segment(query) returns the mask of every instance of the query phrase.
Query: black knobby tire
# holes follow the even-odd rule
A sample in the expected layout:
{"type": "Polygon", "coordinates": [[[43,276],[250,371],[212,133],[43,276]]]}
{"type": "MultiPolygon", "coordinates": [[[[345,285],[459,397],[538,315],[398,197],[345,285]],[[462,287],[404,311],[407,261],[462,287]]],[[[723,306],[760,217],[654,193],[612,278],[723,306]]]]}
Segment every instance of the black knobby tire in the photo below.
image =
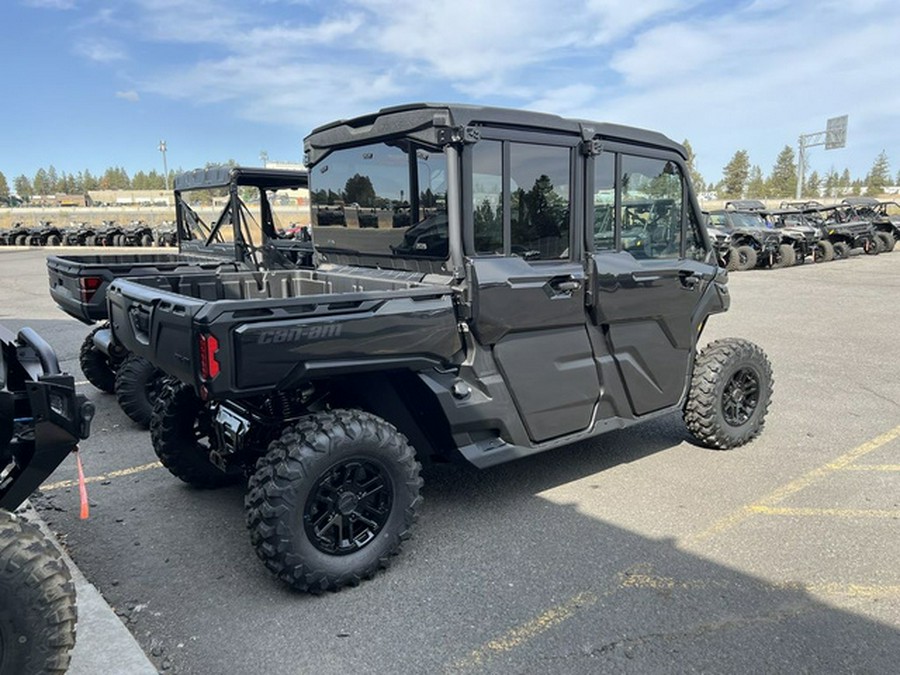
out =
{"type": "Polygon", "coordinates": [[[129,418],[144,428],[149,428],[154,404],[160,393],[163,373],[145,358],[136,355],[130,354],[120,365],[115,374],[115,392],[119,405],[129,418]]]}
{"type": "Polygon", "coordinates": [[[75,628],[77,617],[75,589],[69,570],[55,547],[36,526],[6,512],[0,510],[0,675],[36,675],[40,673],[64,673],[69,666],[70,652],[75,642],[75,628]]]}
{"type": "Polygon", "coordinates": [[[706,446],[717,449],[729,449],[745,444],[757,436],[763,429],[773,387],[773,377],[770,363],[762,349],[753,343],[742,339],[729,338],[710,343],[697,357],[694,366],[691,384],[684,410],[684,420],[689,431],[697,441],[706,446]]]}
{"type": "Polygon", "coordinates": [[[738,271],[738,255],[736,247],[730,247],[728,252],[726,255],[726,269],[729,271],[738,271]]]}
{"type": "Polygon", "coordinates": [[[210,461],[209,451],[216,448],[217,442],[212,424],[212,415],[207,406],[203,404],[188,385],[169,378],[164,378],[159,395],[153,409],[150,422],[151,441],[155,452],[161,463],[177,478],[196,487],[210,489],[236,483],[242,479],[242,473],[223,472],[210,461]]]}
{"type": "Polygon", "coordinates": [[[882,252],[890,253],[894,249],[896,242],[892,234],[884,231],[876,231],[876,236],[881,242],[881,248],[882,252]]]}
{"type": "Polygon", "coordinates": [[[311,415],[285,428],[280,438],[270,444],[267,454],[258,460],[245,500],[251,542],[268,569],[280,579],[299,590],[317,593],[355,585],[386,567],[408,537],[421,502],[420,466],[407,439],[388,422],[359,410],[336,410],[311,415]]]}
{"type": "Polygon", "coordinates": [[[863,247],[864,252],[868,255],[877,255],[881,253],[883,245],[881,241],[877,236],[873,236],[872,239],[866,242],[863,247]]]}
{"type": "Polygon", "coordinates": [[[737,264],[736,269],[739,271],[745,271],[756,267],[758,260],[758,256],[757,251],[748,245],[743,245],[738,247],[737,248],[737,264]]]}
{"type": "Polygon", "coordinates": [[[141,236],[140,243],[141,247],[152,247],[154,244],[154,240],[152,236],[147,234],[141,236]]]}
{"type": "Polygon", "coordinates": [[[832,261],[835,257],[835,252],[834,247],[830,241],[826,240],[821,240],[817,243],[814,257],[814,261],[818,263],[832,261]]]}
{"type": "Polygon", "coordinates": [[[84,244],[85,246],[92,247],[96,245],[96,235],[87,235],[84,240],[84,244]]]}
{"type": "Polygon", "coordinates": [[[98,331],[109,328],[108,324],[102,324],[91,331],[81,345],[79,356],[80,367],[88,381],[97,388],[106,393],[113,393],[115,389],[115,382],[116,376],[115,369],[109,358],[95,347],[93,343],[93,337],[98,331]]]}
{"type": "Polygon", "coordinates": [[[849,244],[843,241],[833,242],[834,259],[844,259],[848,258],[851,248],[849,244]]]}
{"type": "Polygon", "coordinates": [[[20,246],[25,246],[28,242],[28,236],[24,234],[21,234],[15,237],[15,245],[20,246]]]}
{"type": "Polygon", "coordinates": [[[793,266],[796,262],[796,253],[793,247],[788,244],[781,244],[778,251],[774,257],[773,261],[772,268],[783,268],[793,266]]]}

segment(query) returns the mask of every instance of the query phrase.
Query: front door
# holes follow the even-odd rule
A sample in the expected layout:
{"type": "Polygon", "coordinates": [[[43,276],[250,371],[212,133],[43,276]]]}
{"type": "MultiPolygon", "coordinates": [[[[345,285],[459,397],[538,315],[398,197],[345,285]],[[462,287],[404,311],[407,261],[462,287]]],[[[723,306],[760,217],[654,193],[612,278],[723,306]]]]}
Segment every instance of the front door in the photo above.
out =
{"type": "Polygon", "coordinates": [[[715,276],[716,266],[706,262],[707,252],[679,161],[662,153],[644,156],[623,151],[607,151],[594,158],[593,175],[595,223],[592,260],[594,282],[591,321],[614,358],[635,416],[678,404],[684,390],[696,341],[695,312],[705,289],[715,276]]]}
{"type": "Polygon", "coordinates": [[[472,210],[474,241],[470,241],[469,274],[472,287],[472,328],[481,344],[489,347],[532,441],[540,442],[589,428],[600,386],[587,329],[585,307],[586,277],[580,250],[580,237],[576,237],[575,185],[577,152],[571,139],[530,144],[511,137],[486,137],[471,147],[472,210]]]}

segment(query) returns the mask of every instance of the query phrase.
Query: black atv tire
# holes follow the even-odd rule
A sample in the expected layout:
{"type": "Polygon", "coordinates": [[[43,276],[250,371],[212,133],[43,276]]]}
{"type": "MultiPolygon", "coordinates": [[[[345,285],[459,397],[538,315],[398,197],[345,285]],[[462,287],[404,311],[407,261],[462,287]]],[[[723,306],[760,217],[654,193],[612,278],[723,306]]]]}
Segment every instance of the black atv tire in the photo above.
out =
{"type": "Polygon", "coordinates": [[[141,247],[152,247],[154,244],[154,238],[150,235],[146,234],[141,237],[140,242],[141,247]]]}
{"type": "Polygon", "coordinates": [[[876,237],[881,241],[882,247],[882,252],[888,253],[893,252],[896,242],[892,233],[882,231],[876,232],[876,237]]]}
{"type": "Polygon", "coordinates": [[[883,246],[882,241],[877,236],[873,236],[871,240],[864,245],[863,249],[866,254],[874,256],[878,255],[882,252],[883,246]]]}
{"type": "Polygon", "coordinates": [[[833,244],[834,258],[835,260],[848,258],[851,249],[850,245],[845,242],[839,241],[833,244]]]}
{"type": "Polygon", "coordinates": [[[153,448],[162,465],[179,479],[197,488],[212,489],[239,482],[243,478],[240,472],[223,472],[209,460],[209,451],[215,448],[217,442],[212,425],[211,413],[188,385],[166,377],[161,386],[161,392],[155,403],[150,420],[150,431],[153,448]]]}
{"type": "Polygon", "coordinates": [[[62,241],[60,235],[52,234],[47,236],[45,240],[44,245],[52,247],[56,247],[61,245],[62,241]]]}
{"type": "Polygon", "coordinates": [[[736,247],[730,247],[728,252],[725,266],[727,271],[738,271],[738,255],[736,247]]]}
{"type": "Polygon", "coordinates": [[[155,400],[159,397],[163,373],[145,358],[130,353],[119,366],[115,375],[115,392],[119,405],[129,418],[145,429],[149,427],[155,400]]]}
{"type": "Polygon", "coordinates": [[[729,338],[716,341],[704,348],[695,361],[689,393],[684,408],[684,420],[689,432],[701,444],[714,449],[728,449],[744,445],[762,432],[773,389],[773,377],[770,363],[762,349],[753,343],[742,339],[729,338]]]}
{"type": "Polygon", "coordinates": [[[835,252],[834,247],[830,241],[826,240],[821,240],[817,243],[814,259],[815,263],[824,262],[832,261],[835,257],[835,252]]]}
{"type": "Polygon", "coordinates": [[[24,234],[21,234],[15,237],[15,245],[19,246],[23,246],[27,244],[28,240],[28,236],[24,234]]]}
{"type": "Polygon", "coordinates": [[[85,246],[92,247],[96,245],[96,235],[87,235],[84,240],[84,244],[85,246]]]}
{"type": "Polygon", "coordinates": [[[783,268],[793,266],[796,262],[796,253],[793,247],[788,244],[781,244],[778,251],[773,258],[772,268],[783,268]]]}
{"type": "Polygon", "coordinates": [[[758,256],[757,251],[748,245],[743,245],[736,248],[737,258],[736,271],[744,271],[752,269],[756,267],[758,260],[758,256]]]}
{"type": "Polygon", "coordinates": [[[269,571],[297,590],[315,593],[334,591],[367,579],[388,566],[409,534],[422,500],[420,466],[406,437],[385,421],[364,411],[343,409],[310,415],[285,428],[280,438],[270,444],[266,455],[258,460],[255,473],[251,476],[245,505],[252,544],[269,571]]]}
{"type": "Polygon", "coordinates": [[[77,616],[75,587],[69,570],[56,548],[37,527],[8,512],[0,511],[0,675],[34,675],[46,673],[64,673],[70,664],[70,651],[74,647],[77,616]]]}
{"type": "Polygon", "coordinates": [[[114,393],[115,389],[116,370],[107,356],[98,350],[93,343],[93,337],[99,331],[110,327],[105,323],[93,329],[87,336],[80,347],[79,360],[81,369],[86,378],[93,386],[106,393],[114,393]]]}

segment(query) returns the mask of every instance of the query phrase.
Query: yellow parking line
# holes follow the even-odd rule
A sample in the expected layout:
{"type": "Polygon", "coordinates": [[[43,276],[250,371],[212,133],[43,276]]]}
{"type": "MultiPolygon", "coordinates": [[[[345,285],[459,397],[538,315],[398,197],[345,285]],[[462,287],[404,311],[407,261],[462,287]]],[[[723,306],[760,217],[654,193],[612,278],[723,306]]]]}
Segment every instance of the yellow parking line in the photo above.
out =
{"type": "Polygon", "coordinates": [[[755,505],[749,508],[754,513],[766,515],[795,516],[834,517],[859,518],[891,518],[900,519],[900,510],[875,510],[853,509],[818,508],[784,507],[774,507],[762,505],[755,505]]]}
{"type": "Polygon", "coordinates": [[[532,638],[567,620],[582,608],[596,604],[599,598],[597,594],[590,592],[582,592],[563,603],[547,610],[537,617],[525,623],[511,629],[499,637],[492,640],[472,652],[465,658],[452,664],[450,670],[463,670],[479,666],[492,656],[509,651],[521,645],[532,638]]]}
{"type": "MultiPolygon", "coordinates": [[[[129,476],[149,470],[154,469],[162,468],[161,463],[157,461],[150,463],[125,469],[112,471],[106,474],[86,477],[85,482],[90,483],[100,482],[114,478],[129,476]]],[[[42,485],[39,489],[43,491],[48,491],[78,486],[77,480],[71,479],[42,485]]]]}
{"type": "Polygon", "coordinates": [[[900,437],[900,425],[889,431],[857,447],[825,465],[819,467],[777,489],[768,495],[750,504],[743,506],[706,529],[686,539],[690,543],[702,542],[733,527],[758,513],[758,507],[771,507],[836,471],[843,470],[852,465],[855,461],[900,437]]]}
{"type": "Polygon", "coordinates": [[[887,464],[873,465],[863,464],[861,465],[852,465],[844,467],[842,470],[853,471],[863,471],[886,472],[900,472],[900,464],[887,464]]]}

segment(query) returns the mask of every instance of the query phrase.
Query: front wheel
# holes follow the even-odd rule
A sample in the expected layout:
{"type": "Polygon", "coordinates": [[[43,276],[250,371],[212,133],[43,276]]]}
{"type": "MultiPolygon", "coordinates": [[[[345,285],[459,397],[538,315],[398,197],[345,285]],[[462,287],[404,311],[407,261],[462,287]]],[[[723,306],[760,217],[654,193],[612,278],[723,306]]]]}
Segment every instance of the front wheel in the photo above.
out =
{"type": "Polygon", "coordinates": [[[895,246],[896,241],[891,233],[883,231],[876,232],[876,237],[880,240],[881,244],[882,252],[892,252],[895,246]]]}
{"type": "Polygon", "coordinates": [[[684,420],[689,431],[700,444],[716,449],[729,449],[748,443],[762,431],[773,388],[773,379],[771,365],[763,350],[753,343],[742,339],[729,338],[713,342],[703,349],[695,361],[690,388],[684,410],[684,420]]]}
{"type": "Polygon", "coordinates": [[[372,577],[379,569],[385,569],[411,531],[421,500],[420,466],[405,436],[384,420],[359,410],[334,410],[308,416],[285,428],[280,438],[272,442],[251,476],[245,504],[251,539],[257,553],[271,573],[298,590],[313,592],[334,591],[372,577]]]}
{"type": "Polygon", "coordinates": [[[44,673],[64,673],[69,666],[71,650],[75,642],[75,626],[77,617],[75,589],[69,570],[54,546],[37,527],[9,513],[0,511],[0,675],[36,675],[44,673]]]}
{"type": "Polygon", "coordinates": [[[835,257],[835,252],[834,247],[830,241],[826,240],[820,240],[816,246],[814,254],[814,262],[818,263],[832,261],[835,257]]]}
{"type": "Polygon", "coordinates": [[[774,257],[772,268],[782,268],[791,266],[796,263],[797,257],[793,247],[788,244],[781,244],[777,252],[774,257]]]}
{"type": "Polygon", "coordinates": [[[752,269],[757,266],[758,256],[757,251],[748,245],[743,245],[736,248],[737,258],[736,270],[740,271],[744,271],[752,269]]]}
{"type": "Polygon", "coordinates": [[[842,241],[838,241],[833,244],[834,259],[845,259],[849,257],[850,252],[851,248],[849,244],[842,241]]]}

